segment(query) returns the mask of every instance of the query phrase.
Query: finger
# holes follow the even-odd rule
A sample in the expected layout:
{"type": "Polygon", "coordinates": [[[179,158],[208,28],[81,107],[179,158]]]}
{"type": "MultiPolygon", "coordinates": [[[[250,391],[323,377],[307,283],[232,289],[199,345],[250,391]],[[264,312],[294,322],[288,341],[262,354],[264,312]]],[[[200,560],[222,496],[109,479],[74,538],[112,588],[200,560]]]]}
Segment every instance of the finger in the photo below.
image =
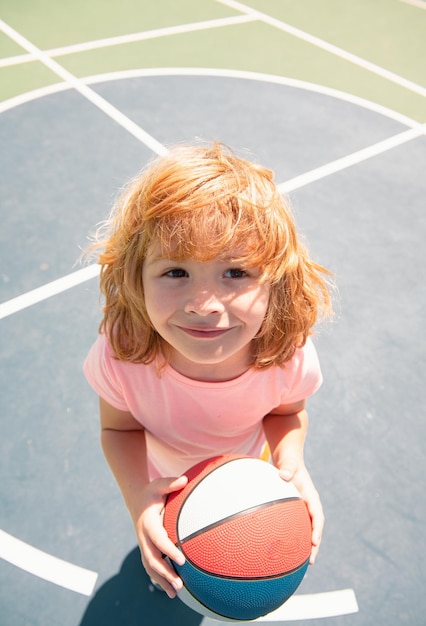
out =
{"type": "Polygon", "coordinates": [[[318,553],[321,542],[325,519],[322,507],[319,501],[318,501],[314,509],[310,510],[312,529],[312,548],[310,560],[310,564],[314,564],[318,553]]]}
{"type": "Polygon", "coordinates": [[[185,562],[185,558],[183,554],[171,540],[168,535],[164,527],[160,526],[156,531],[156,533],[151,534],[149,541],[153,549],[164,559],[164,557],[168,557],[182,567],[185,562]]]}
{"type": "Polygon", "coordinates": [[[317,534],[319,533],[314,531],[313,532],[311,540],[311,551],[309,563],[312,565],[314,564],[317,557],[321,541],[321,534],[317,534]]]}
{"type": "Polygon", "coordinates": [[[310,514],[312,523],[312,537],[314,545],[319,545],[321,539],[325,521],[324,512],[318,496],[315,501],[315,506],[310,505],[312,506],[308,509],[310,514]]]}
{"type": "Polygon", "coordinates": [[[176,576],[171,580],[167,578],[156,573],[153,573],[150,577],[152,581],[160,585],[170,598],[176,597],[177,593],[183,586],[182,580],[176,576]]]}
{"type": "Polygon", "coordinates": [[[312,549],[309,562],[310,565],[314,565],[314,564],[316,560],[319,549],[319,546],[314,546],[313,544],[312,549]]]}
{"type": "Polygon", "coordinates": [[[183,489],[186,485],[188,481],[187,476],[183,475],[177,478],[164,478],[159,480],[160,486],[159,484],[159,489],[163,495],[167,495],[176,491],[183,489]]]}
{"type": "Polygon", "coordinates": [[[169,598],[173,599],[177,595],[178,587],[178,583],[170,583],[164,578],[157,575],[150,575],[149,577],[152,583],[155,583],[161,587],[167,594],[169,598]]]}
{"type": "Polygon", "coordinates": [[[319,525],[316,521],[313,526],[312,533],[312,545],[318,548],[320,544],[322,539],[322,533],[324,524],[323,519],[319,525]]]}
{"type": "Polygon", "coordinates": [[[293,459],[289,458],[290,459],[285,459],[283,463],[281,463],[279,470],[279,474],[282,479],[288,482],[292,480],[296,472],[298,465],[297,461],[293,459]]]}
{"type": "Polygon", "coordinates": [[[293,477],[294,473],[290,469],[286,468],[279,471],[279,473],[280,477],[287,482],[291,481],[293,477]]]}
{"type": "Polygon", "coordinates": [[[171,598],[175,597],[178,590],[182,588],[183,584],[182,581],[171,564],[168,559],[164,558],[156,549],[154,545],[151,545],[144,553],[141,551],[142,562],[151,580],[160,585],[168,595],[171,598]]]}

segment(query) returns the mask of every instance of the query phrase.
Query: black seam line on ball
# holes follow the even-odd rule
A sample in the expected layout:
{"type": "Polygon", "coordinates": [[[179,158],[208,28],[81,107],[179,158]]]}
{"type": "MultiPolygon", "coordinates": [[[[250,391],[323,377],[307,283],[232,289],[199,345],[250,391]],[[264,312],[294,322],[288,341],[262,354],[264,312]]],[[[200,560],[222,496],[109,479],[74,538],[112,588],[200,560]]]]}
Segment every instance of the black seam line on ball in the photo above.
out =
{"type": "Polygon", "coordinates": [[[206,526],[199,530],[194,532],[187,536],[183,539],[179,541],[177,545],[183,546],[186,542],[198,536],[231,520],[236,519],[245,515],[249,512],[252,512],[266,508],[272,505],[278,504],[282,502],[287,502],[301,500],[301,497],[288,497],[290,498],[285,498],[269,501],[243,510],[216,521],[206,526]]]}
{"type": "Polygon", "coordinates": [[[232,581],[250,583],[254,583],[262,581],[284,578],[293,574],[299,571],[303,568],[306,567],[310,560],[310,556],[299,565],[292,569],[278,574],[252,577],[247,577],[232,575],[233,576],[215,573],[205,570],[198,565],[193,563],[188,557],[187,560],[198,572],[205,574],[213,578],[232,581]]]}

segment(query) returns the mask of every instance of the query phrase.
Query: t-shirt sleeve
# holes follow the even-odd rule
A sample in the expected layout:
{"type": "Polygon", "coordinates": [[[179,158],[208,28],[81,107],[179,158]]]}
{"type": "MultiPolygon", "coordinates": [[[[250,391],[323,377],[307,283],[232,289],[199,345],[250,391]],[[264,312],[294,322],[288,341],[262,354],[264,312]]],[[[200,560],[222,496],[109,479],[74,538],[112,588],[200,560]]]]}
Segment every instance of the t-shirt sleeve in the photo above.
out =
{"type": "Polygon", "coordinates": [[[303,348],[297,350],[292,360],[292,374],[289,387],[283,395],[282,400],[283,404],[288,404],[300,401],[314,394],[320,387],[323,381],[323,378],[317,353],[312,340],[309,338],[303,348]]]}
{"type": "Polygon", "coordinates": [[[113,358],[112,353],[105,335],[101,334],[92,346],[87,356],[83,366],[83,370],[87,380],[96,393],[112,406],[118,410],[127,411],[129,410],[125,400],[123,391],[118,373],[119,367],[119,361],[113,358]]]}

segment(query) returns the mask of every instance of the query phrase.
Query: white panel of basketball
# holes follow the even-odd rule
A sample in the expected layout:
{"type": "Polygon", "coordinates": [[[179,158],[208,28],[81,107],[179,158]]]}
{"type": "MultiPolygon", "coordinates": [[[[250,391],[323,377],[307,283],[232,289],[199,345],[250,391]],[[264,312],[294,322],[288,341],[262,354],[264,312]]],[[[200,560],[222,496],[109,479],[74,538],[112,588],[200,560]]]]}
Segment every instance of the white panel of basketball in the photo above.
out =
{"type": "Polygon", "coordinates": [[[299,493],[293,484],[283,481],[275,467],[259,459],[247,458],[233,460],[217,468],[205,477],[190,494],[181,508],[178,520],[178,536],[181,541],[192,534],[210,525],[237,513],[253,507],[285,498],[301,497],[299,493]],[[235,484],[247,485],[244,489],[237,489],[232,486],[235,480],[235,484]],[[230,473],[234,481],[230,484],[230,473]],[[232,463],[232,473],[229,467],[232,463]]]}

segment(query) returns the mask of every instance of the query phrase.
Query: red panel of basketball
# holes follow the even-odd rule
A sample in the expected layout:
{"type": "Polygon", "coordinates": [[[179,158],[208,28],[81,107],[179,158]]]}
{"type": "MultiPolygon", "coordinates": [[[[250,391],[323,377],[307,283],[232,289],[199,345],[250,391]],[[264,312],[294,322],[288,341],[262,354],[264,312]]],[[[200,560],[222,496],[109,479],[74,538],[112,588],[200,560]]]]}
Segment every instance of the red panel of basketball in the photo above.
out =
{"type": "Polygon", "coordinates": [[[287,500],[277,503],[270,503],[250,511],[233,516],[206,529],[201,533],[183,542],[182,549],[186,557],[199,568],[213,574],[239,578],[259,578],[278,575],[296,569],[308,559],[311,551],[311,525],[305,503],[301,500],[287,500]]]}

